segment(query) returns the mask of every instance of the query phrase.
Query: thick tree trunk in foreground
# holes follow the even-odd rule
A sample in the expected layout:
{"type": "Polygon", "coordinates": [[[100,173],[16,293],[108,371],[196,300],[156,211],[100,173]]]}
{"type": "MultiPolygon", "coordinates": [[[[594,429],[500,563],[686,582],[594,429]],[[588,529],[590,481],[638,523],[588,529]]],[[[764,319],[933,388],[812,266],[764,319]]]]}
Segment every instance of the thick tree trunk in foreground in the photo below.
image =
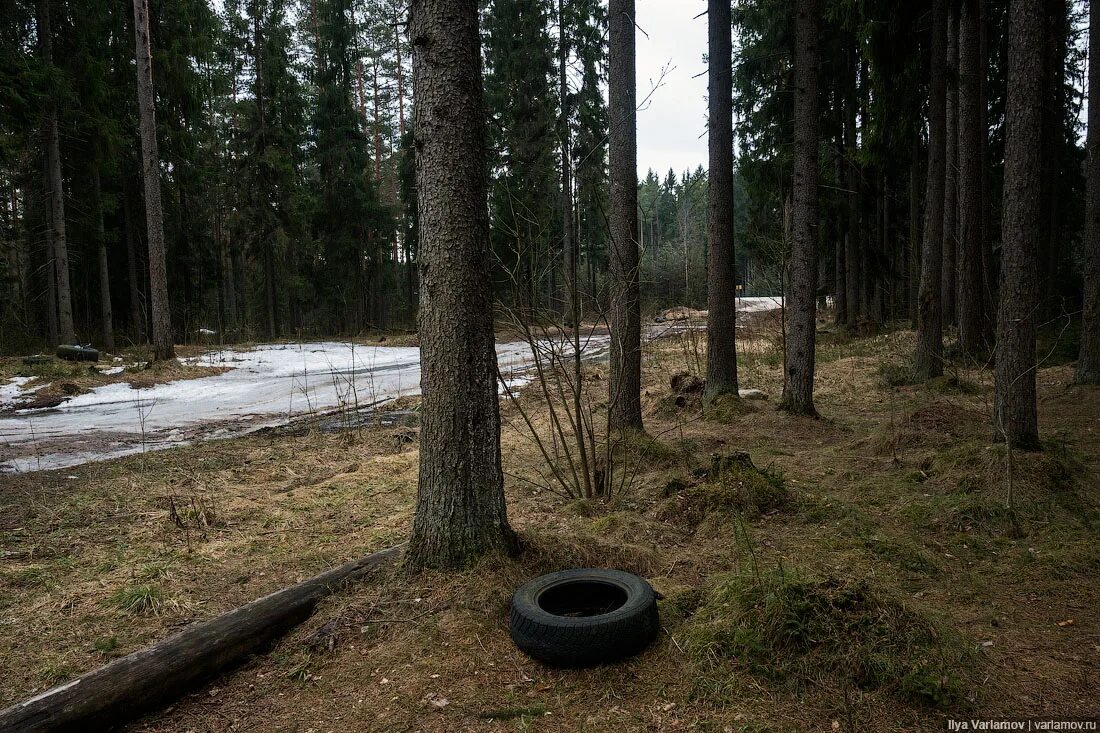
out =
{"type": "Polygon", "coordinates": [[[361,578],[372,569],[396,559],[401,548],[393,547],[351,562],[261,598],[203,623],[198,623],[161,642],[118,660],[0,712],[0,733],[32,733],[111,730],[146,711],[173,700],[189,690],[213,678],[266,648],[284,633],[310,616],[320,600],[348,582],[361,578]]]}
{"type": "Polygon", "coordinates": [[[959,24],[959,61],[958,186],[959,220],[957,305],[958,347],[963,355],[972,356],[979,352],[982,340],[981,327],[983,295],[982,269],[981,154],[981,121],[979,111],[979,45],[980,41],[978,0],[963,0],[959,24]]]}
{"type": "Polygon", "coordinates": [[[944,218],[943,234],[941,287],[942,317],[945,328],[956,324],[956,288],[958,240],[959,124],[959,90],[958,86],[959,70],[959,13],[955,3],[951,1],[948,16],[947,35],[945,173],[943,214],[944,218]]]}
{"type": "Polygon", "coordinates": [[[914,376],[925,381],[943,374],[942,314],[941,291],[944,209],[945,153],[946,146],[945,111],[946,82],[945,78],[947,22],[946,0],[934,0],[931,51],[931,76],[929,106],[929,146],[926,174],[925,208],[921,276],[919,293],[917,341],[914,363],[914,376]]]}
{"type": "Polygon", "coordinates": [[[1089,40],[1089,94],[1087,140],[1087,179],[1086,228],[1083,246],[1085,255],[1083,308],[1080,351],[1075,378],[1076,383],[1100,384],[1100,57],[1100,7],[1093,3],[1090,7],[1089,40]]]}
{"type": "Polygon", "coordinates": [[[707,205],[708,227],[708,267],[707,378],[704,399],[709,401],[723,394],[738,395],[736,340],[736,283],[734,237],[733,137],[732,124],[732,32],[730,0],[708,0],[709,68],[709,123],[708,127],[709,177],[707,205]]]}
{"type": "MultiPolygon", "coordinates": [[[[72,308],[66,232],[64,186],[59,142],[58,119],[56,104],[52,94],[47,101],[43,134],[46,153],[49,219],[50,228],[48,237],[54,266],[48,275],[54,279],[56,296],[57,338],[60,343],[75,343],[72,308]]],[[[37,11],[37,26],[39,47],[44,62],[48,67],[53,65],[52,31],[49,0],[38,0],[37,11]]]]}
{"type": "Polygon", "coordinates": [[[794,85],[794,122],[795,152],[793,174],[792,249],[789,270],[789,316],[786,349],[784,388],[780,409],[791,413],[816,416],[813,400],[813,388],[815,360],[817,267],[816,244],[818,181],[818,13],[817,0],[799,0],[796,7],[794,85]]]}
{"type": "Polygon", "coordinates": [[[1039,222],[1042,175],[1043,6],[1041,0],[1012,0],[1010,5],[1008,51],[1003,219],[1003,243],[995,373],[994,437],[1022,449],[1039,449],[1036,395],[1035,313],[1038,301],[1037,278],[1037,251],[1041,235],[1039,222]]]}
{"type": "Polygon", "coordinates": [[[108,260],[105,235],[103,204],[99,170],[96,167],[93,171],[94,197],[96,209],[97,235],[97,251],[98,259],[101,326],[103,342],[103,347],[107,349],[114,349],[113,321],[108,260]]]}
{"type": "Polygon", "coordinates": [[[158,361],[174,358],[166,274],[166,252],[163,228],[163,211],[161,198],[159,162],[156,134],[149,23],[148,0],[133,0],[135,19],[136,70],[146,218],[148,235],[149,284],[152,328],[153,358],[158,361]]]}
{"type": "Polygon", "coordinates": [[[477,0],[414,0],[410,10],[409,33],[413,50],[414,125],[420,240],[419,261],[420,283],[419,335],[421,346],[423,400],[418,501],[406,562],[410,569],[462,566],[489,550],[513,550],[516,538],[507,521],[500,456],[500,424],[491,294],[485,122],[477,0]]]}
{"type": "Polygon", "coordinates": [[[610,422],[612,430],[639,430],[643,429],[640,400],[641,377],[639,256],[637,214],[637,150],[635,52],[635,0],[609,0],[609,116],[610,249],[609,266],[611,297],[609,324],[611,337],[610,360],[610,422]]]}

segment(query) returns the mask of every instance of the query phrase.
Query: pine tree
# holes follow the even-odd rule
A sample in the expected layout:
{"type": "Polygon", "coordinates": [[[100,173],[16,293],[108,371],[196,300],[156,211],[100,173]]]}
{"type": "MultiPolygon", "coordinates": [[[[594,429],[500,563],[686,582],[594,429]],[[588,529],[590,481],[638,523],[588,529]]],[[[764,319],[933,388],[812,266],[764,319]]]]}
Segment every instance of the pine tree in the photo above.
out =
{"type": "Polygon", "coordinates": [[[984,134],[980,114],[979,65],[980,37],[978,0],[963,0],[959,23],[958,160],[959,164],[958,185],[959,218],[957,319],[958,325],[958,348],[965,355],[975,356],[980,349],[983,293],[982,273],[981,166],[981,138],[984,134]]]}
{"type": "Polygon", "coordinates": [[[959,13],[956,1],[952,0],[948,7],[946,85],[945,173],[943,214],[944,218],[941,272],[941,314],[945,328],[956,323],[955,309],[958,241],[959,129],[959,13]]]}
{"type": "Polygon", "coordinates": [[[318,91],[314,121],[317,137],[314,155],[316,162],[320,194],[315,213],[315,226],[325,264],[322,287],[330,293],[329,310],[338,317],[329,323],[331,328],[357,331],[376,322],[381,306],[380,276],[387,254],[392,222],[380,204],[371,175],[372,166],[368,150],[369,143],[361,128],[358,114],[353,105],[354,83],[353,65],[354,31],[350,16],[351,0],[336,0],[319,5],[317,58],[320,71],[317,78],[318,91]]]}
{"type": "MultiPolygon", "coordinates": [[[[65,195],[58,127],[57,92],[52,90],[45,102],[45,114],[43,136],[46,148],[46,176],[48,184],[49,216],[48,240],[53,267],[53,278],[57,319],[57,338],[62,343],[70,344],[75,342],[66,226],[65,195]]],[[[39,48],[45,65],[49,67],[54,65],[50,0],[38,0],[37,28],[39,48]]]]}
{"type": "Polygon", "coordinates": [[[137,88],[139,112],[142,168],[148,238],[151,319],[152,327],[153,357],[156,361],[174,358],[174,352],[167,286],[166,261],[160,179],[160,170],[155,119],[148,0],[133,0],[135,28],[137,88]]]}
{"type": "Polygon", "coordinates": [[[1039,223],[1042,182],[1042,141],[1043,10],[1041,0],[1010,0],[1006,114],[1003,220],[1003,246],[995,371],[994,438],[1006,441],[1010,446],[1027,450],[1039,449],[1036,386],[1035,314],[1038,303],[1037,252],[1041,233],[1039,223]]]}
{"type": "Polygon", "coordinates": [[[247,22],[250,27],[253,73],[251,97],[242,103],[239,151],[240,226],[258,263],[263,285],[263,308],[268,336],[274,337],[280,334],[283,285],[280,262],[286,259],[285,243],[303,237],[304,229],[298,185],[305,103],[299,81],[293,73],[291,35],[284,0],[251,0],[247,4],[247,22]]]}
{"type": "Polygon", "coordinates": [[[919,294],[917,344],[914,365],[914,374],[918,379],[927,380],[943,374],[942,303],[941,299],[944,208],[946,121],[947,0],[933,0],[932,38],[931,43],[931,76],[929,96],[929,132],[923,236],[921,251],[922,264],[919,294]]]}
{"type": "Polygon", "coordinates": [[[787,336],[783,395],[779,409],[795,414],[816,416],[813,398],[816,332],[817,248],[818,170],[818,33],[819,19],[818,0],[798,0],[795,9],[794,117],[795,154],[792,190],[792,247],[789,271],[788,302],[789,323],[787,336]]]}
{"type": "Polygon", "coordinates": [[[610,139],[609,152],[610,195],[610,261],[611,305],[609,322],[611,335],[610,424],[614,431],[642,430],[640,395],[641,387],[640,304],[637,205],[637,153],[634,0],[609,0],[609,83],[610,139]]]}
{"type": "Polygon", "coordinates": [[[707,210],[709,253],[708,266],[707,379],[704,399],[709,401],[725,394],[738,395],[736,339],[736,260],[734,252],[733,147],[732,107],[732,29],[730,0],[709,0],[708,5],[708,89],[709,111],[708,127],[709,173],[707,210]]]}
{"type": "Polygon", "coordinates": [[[406,561],[408,568],[463,566],[487,551],[514,549],[516,539],[507,521],[500,457],[500,428],[488,251],[486,120],[481,78],[481,58],[477,8],[475,0],[414,0],[410,12],[409,33],[413,50],[414,127],[420,236],[419,260],[422,301],[418,319],[422,366],[421,448],[418,500],[406,561]]]}
{"type": "Polygon", "coordinates": [[[558,148],[557,96],[549,83],[555,66],[552,42],[548,34],[549,12],[546,0],[492,0],[485,17],[486,100],[491,120],[494,177],[490,197],[494,247],[508,274],[515,304],[527,312],[534,312],[551,291],[552,274],[560,261],[555,244],[562,239],[554,221],[561,190],[554,152],[558,148]]]}
{"type": "Polygon", "coordinates": [[[1087,182],[1086,226],[1083,244],[1085,267],[1080,352],[1074,381],[1083,384],[1100,384],[1100,7],[1090,4],[1089,17],[1089,51],[1088,84],[1089,98],[1087,132],[1087,182]]]}

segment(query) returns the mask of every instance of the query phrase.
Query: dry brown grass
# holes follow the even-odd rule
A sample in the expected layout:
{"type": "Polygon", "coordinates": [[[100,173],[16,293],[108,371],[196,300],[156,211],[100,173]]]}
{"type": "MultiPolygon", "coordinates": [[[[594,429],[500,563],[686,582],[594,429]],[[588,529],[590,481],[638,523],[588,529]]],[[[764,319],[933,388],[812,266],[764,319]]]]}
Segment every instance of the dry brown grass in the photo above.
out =
{"type": "MultiPolygon", "coordinates": [[[[816,577],[842,577],[904,599],[914,613],[929,614],[973,645],[982,671],[955,710],[996,715],[1080,714],[1098,709],[1100,566],[1096,527],[1100,393],[1070,386],[1071,368],[1054,367],[1039,374],[1043,434],[1061,437],[1040,457],[988,447],[988,377],[973,371],[961,375],[977,388],[962,394],[924,387],[885,387],[877,363],[904,354],[912,335],[893,331],[866,339],[824,339],[817,404],[824,420],[795,419],[771,409],[779,394],[781,373],[761,325],[743,349],[742,386],[763,388],[773,399],[727,425],[703,420],[697,409],[661,410],[671,372],[690,367],[700,341],[678,336],[652,343],[645,354],[646,430],[672,451],[661,462],[639,461],[630,489],[610,504],[566,502],[540,484],[545,473],[515,408],[503,407],[503,446],[510,517],[526,541],[520,558],[490,558],[463,573],[404,577],[394,570],[326,600],[315,616],[265,655],[131,729],[146,731],[664,731],[942,731],[944,713],[830,676],[828,687],[794,687],[740,666],[702,664],[689,650],[694,604],[728,574],[785,569],[816,577]],[[507,602],[514,586],[542,572],[578,565],[618,566],[645,575],[669,598],[661,604],[666,631],[652,648],[625,664],[588,671],[553,670],[527,659],[512,646],[507,631],[507,602]],[[752,516],[725,515],[698,528],[657,518],[666,482],[708,462],[710,452],[748,451],[756,465],[783,477],[791,496],[785,510],[752,516]],[[1023,537],[1001,521],[1009,458],[1023,537]]],[[[48,473],[5,478],[0,498],[0,656],[9,672],[0,688],[5,704],[162,637],[192,620],[206,618],[341,561],[396,543],[406,535],[416,492],[416,445],[394,440],[394,430],[371,429],[337,436],[253,436],[48,473]]]]}

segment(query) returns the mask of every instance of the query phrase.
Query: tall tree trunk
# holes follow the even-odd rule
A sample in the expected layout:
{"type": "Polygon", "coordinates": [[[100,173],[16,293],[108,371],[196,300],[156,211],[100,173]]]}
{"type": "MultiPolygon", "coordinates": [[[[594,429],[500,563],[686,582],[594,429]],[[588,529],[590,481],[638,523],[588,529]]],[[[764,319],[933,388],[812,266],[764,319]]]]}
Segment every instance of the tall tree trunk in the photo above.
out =
{"type": "Polygon", "coordinates": [[[1067,49],[1067,0],[1046,0],[1046,15],[1047,31],[1044,50],[1046,77],[1044,81],[1043,126],[1042,135],[1044,150],[1042,157],[1043,169],[1043,182],[1042,197],[1045,219],[1041,230],[1045,235],[1038,251],[1039,278],[1037,284],[1040,293],[1046,296],[1041,301],[1043,314],[1052,318],[1060,312],[1061,298],[1065,293],[1059,273],[1060,266],[1065,257],[1063,242],[1065,236],[1062,224],[1063,213],[1062,200],[1064,188],[1062,184],[1066,132],[1064,118],[1067,101],[1064,84],[1067,49]]]}
{"type": "Polygon", "coordinates": [[[911,152],[909,184],[909,223],[907,300],[911,327],[916,329],[918,322],[918,291],[921,269],[921,247],[919,223],[920,206],[919,193],[921,185],[920,176],[920,132],[914,135],[911,152]]]}
{"type": "Polygon", "coordinates": [[[405,133],[405,106],[404,81],[402,53],[400,33],[399,29],[401,24],[398,13],[398,4],[395,3],[394,9],[395,15],[393,26],[396,58],[396,75],[398,102],[399,124],[399,139],[403,140],[405,133]]]}
{"type": "Polygon", "coordinates": [[[1087,154],[1086,232],[1082,246],[1084,254],[1084,292],[1080,350],[1075,379],[1077,383],[1100,384],[1100,57],[1100,4],[1091,4],[1089,20],[1089,42],[1087,154]]]}
{"type": "Polygon", "coordinates": [[[922,260],[916,349],[914,363],[914,376],[924,381],[943,374],[942,304],[941,298],[944,227],[944,190],[945,182],[946,116],[947,0],[933,0],[933,12],[929,109],[929,147],[926,183],[924,229],[921,256],[922,260]]]}
{"type": "Polygon", "coordinates": [[[153,360],[166,360],[174,357],[166,273],[166,257],[155,119],[148,0],[133,0],[135,19],[136,68],[140,130],[147,230],[153,351],[153,360]]]}
{"type": "Polygon", "coordinates": [[[982,327],[982,337],[988,347],[992,347],[994,340],[997,306],[997,284],[996,261],[993,253],[994,213],[992,189],[992,165],[989,144],[989,121],[988,117],[990,46],[989,0],[979,0],[979,112],[981,175],[981,237],[983,282],[982,327]]]}
{"type": "Polygon", "coordinates": [[[611,302],[609,324],[611,333],[610,374],[610,423],[613,430],[639,430],[643,429],[640,399],[641,377],[639,260],[637,222],[637,150],[635,52],[635,0],[609,0],[609,100],[610,258],[611,302]]]}
{"type": "MultiPolygon", "coordinates": [[[[47,287],[46,318],[46,337],[49,345],[60,343],[58,332],[57,299],[57,283],[54,266],[53,227],[51,222],[52,214],[48,201],[44,201],[43,212],[43,220],[45,224],[46,240],[44,251],[44,277],[47,287]]],[[[48,175],[43,169],[43,198],[48,199],[49,193],[48,175]]]]}
{"type": "Polygon", "coordinates": [[[1038,302],[1037,275],[1037,253],[1041,232],[1039,221],[1042,178],[1043,31],[1045,26],[1042,0],[1011,0],[1009,11],[1003,222],[1003,244],[995,371],[994,436],[1022,449],[1039,449],[1036,394],[1035,310],[1038,302]]]}
{"type": "Polygon", "coordinates": [[[852,79],[844,99],[845,111],[844,133],[846,138],[846,152],[848,159],[846,170],[847,176],[847,202],[848,224],[845,241],[845,273],[847,296],[847,326],[851,331],[857,328],[861,314],[859,305],[860,261],[860,219],[859,170],[856,162],[857,130],[857,108],[856,99],[858,87],[858,56],[854,50],[854,46],[850,46],[848,54],[849,62],[848,66],[852,79]]]}
{"type": "Polygon", "coordinates": [[[958,241],[958,216],[959,86],[959,13],[955,1],[949,3],[947,35],[946,106],[946,129],[944,215],[941,286],[942,317],[945,328],[956,323],[956,307],[955,309],[958,241]]]}
{"type": "MultiPolygon", "coordinates": [[[[847,323],[846,258],[845,254],[846,229],[844,219],[841,214],[842,208],[839,196],[837,196],[836,209],[836,220],[834,250],[834,302],[835,324],[841,327],[847,323]]],[[[840,132],[836,144],[836,154],[834,160],[834,170],[833,183],[835,191],[839,193],[843,188],[844,181],[842,172],[844,140],[843,133],[843,106],[838,91],[836,105],[839,109],[840,132]]]]}
{"type": "Polygon", "coordinates": [[[779,409],[796,414],[817,416],[813,401],[813,386],[815,361],[817,268],[816,257],[816,240],[818,192],[818,0],[798,0],[795,13],[794,119],[795,153],[793,173],[792,249],[789,270],[788,332],[785,341],[786,349],[784,387],[779,409]]]}
{"type": "Polygon", "coordinates": [[[962,0],[959,24],[959,52],[958,189],[959,219],[957,304],[958,346],[963,355],[976,355],[982,342],[981,329],[983,290],[982,276],[981,165],[981,121],[979,111],[979,50],[980,38],[978,0],[962,0]]]}
{"type": "Polygon", "coordinates": [[[735,263],[732,106],[732,29],[730,0],[708,0],[708,78],[709,122],[708,127],[709,173],[707,195],[708,239],[708,268],[707,377],[704,399],[709,401],[723,394],[738,395],[736,340],[736,280],[735,263]]]}
{"type": "MultiPolygon", "coordinates": [[[[75,337],[73,322],[65,217],[64,185],[59,140],[57,105],[54,95],[50,94],[46,102],[44,129],[50,222],[50,234],[49,238],[54,268],[51,274],[55,282],[56,293],[57,337],[61,343],[74,343],[75,337]]],[[[52,32],[50,14],[50,0],[37,0],[37,26],[39,47],[44,62],[48,67],[53,65],[52,32]]]]}
{"type": "Polygon", "coordinates": [[[131,201],[131,187],[128,177],[124,183],[122,200],[124,232],[127,254],[127,275],[129,291],[129,303],[131,336],[135,343],[144,343],[146,339],[145,309],[142,291],[143,272],[138,255],[138,238],[134,230],[134,216],[131,201]]]}
{"type": "Polygon", "coordinates": [[[421,347],[423,396],[419,485],[417,507],[406,559],[409,569],[462,566],[489,550],[512,550],[517,540],[507,521],[500,453],[500,427],[490,274],[487,153],[477,0],[412,0],[408,33],[412,41],[414,112],[420,248],[421,307],[418,318],[421,347]]]}
{"type": "Polygon", "coordinates": [[[564,264],[564,304],[567,323],[575,328],[579,327],[580,317],[580,300],[578,290],[577,267],[578,256],[576,239],[573,230],[573,198],[571,169],[571,145],[569,95],[567,74],[568,50],[565,27],[564,0],[558,0],[557,9],[559,30],[558,35],[558,60],[560,109],[559,126],[561,138],[560,160],[562,180],[562,224],[564,264]]]}
{"type": "Polygon", "coordinates": [[[93,173],[94,198],[96,210],[98,266],[99,272],[99,284],[101,327],[104,348],[111,350],[115,349],[113,330],[113,322],[109,271],[104,222],[104,216],[99,168],[95,166],[93,173]]]}

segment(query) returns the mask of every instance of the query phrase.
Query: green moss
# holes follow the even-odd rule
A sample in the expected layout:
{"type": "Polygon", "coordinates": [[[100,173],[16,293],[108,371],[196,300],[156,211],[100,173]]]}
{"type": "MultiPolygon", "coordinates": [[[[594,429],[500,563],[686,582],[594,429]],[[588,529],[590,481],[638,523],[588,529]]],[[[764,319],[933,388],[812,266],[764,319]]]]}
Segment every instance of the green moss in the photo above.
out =
{"type": "Polygon", "coordinates": [[[961,701],[976,664],[974,648],[963,636],[863,581],[802,578],[792,574],[774,573],[757,578],[739,575],[729,576],[715,586],[692,619],[686,634],[690,652],[701,662],[740,665],[752,673],[775,681],[807,686],[827,678],[841,685],[853,684],[865,690],[885,690],[909,702],[948,706],[961,701]]]}

